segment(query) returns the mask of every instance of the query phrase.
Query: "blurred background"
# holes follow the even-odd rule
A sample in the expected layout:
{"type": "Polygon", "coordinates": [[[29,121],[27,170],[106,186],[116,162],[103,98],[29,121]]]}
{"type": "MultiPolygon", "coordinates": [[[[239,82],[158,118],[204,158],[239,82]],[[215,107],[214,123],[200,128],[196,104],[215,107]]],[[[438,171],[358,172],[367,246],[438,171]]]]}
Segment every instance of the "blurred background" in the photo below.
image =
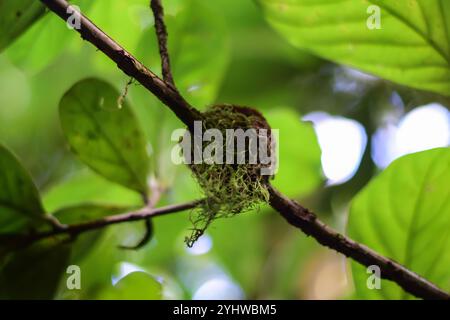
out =
{"type": "MultiPolygon", "coordinates": [[[[280,169],[274,183],[282,192],[300,201],[336,229],[345,232],[349,201],[371,178],[402,154],[448,145],[450,141],[449,101],[429,93],[408,89],[346,67],[336,65],[292,47],[269,26],[257,4],[250,0],[165,0],[171,58],[173,62],[175,80],[185,97],[200,110],[218,102],[252,106],[262,111],[273,128],[280,129],[280,169]]],[[[104,287],[137,270],[148,272],[161,284],[164,299],[343,299],[352,297],[352,279],[345,260],[333,252],[320,246],[289,225],[278,214],[263,206],[259,211],[241,214],[231,219],[216,220],[192,248],[186,248],[183,240],[192,227],[188,212],[159,217],[154,220],[155,233],[151,242],[139,251],[119,250],[118,244],[135,244],[142,236],[144,227],[139,223],[110,227],[86,248],[80,248],[85,254],[77,260],[83,271],[83,290],[75,292],[60,291],[58,298],[101,298],[104,287]]],[[[50,212],[62,207],[82,202],[134,205],[140,204],[139,195],[106,181],[82,165],[70,152],[59,125],[58,104],[61,97],[76,81],[88,77],[104,78],[122,92],[128,79],[117,67],[53,15],[47,14],[0,56],[0,142],[14,151],[30,171],[43,196],[46,209],[50,212]]],[[[202,196],[186,167],[171,164],[170,153],[174,144],[170,139],[171,131],[183,126],[166,108],[139,85],[132,84],[127,96],[147,136],[154,180],[165,190],[159,205],[193,200],[202,196]]],[[[97,25],[158,74],[160,69],[152,16],[146,0],[75,1],[97,25]]]]}

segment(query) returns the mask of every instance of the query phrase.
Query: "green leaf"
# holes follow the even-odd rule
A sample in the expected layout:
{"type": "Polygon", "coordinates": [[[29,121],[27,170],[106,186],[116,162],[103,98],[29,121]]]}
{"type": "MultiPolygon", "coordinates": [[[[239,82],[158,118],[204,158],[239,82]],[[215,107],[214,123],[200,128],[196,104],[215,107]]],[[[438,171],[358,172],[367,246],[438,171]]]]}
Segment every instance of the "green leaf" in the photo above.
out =
{"type": "MultiPolygon", "coordinates": [[[[368,246],[381,254],[393,259],[439,286],[445,290],[450,290],[450,191],[448,187],[450,179],[450,148],[440,148],[405,156],[395,161],[356,196],[352,202],[348,227],[348,233],[351,238],[368,246]]],[[[366,268],[352,262],[353,275],[358,298],[397,299],[411,297],[393,282],[382,280],[381,290],[369,290],[365,284],[369,275],[366,268]]]]}
{"type": "Polygon", "coordinates": [[[278,159],[279,163],[279,167],[274,179],[273,184],[285,194],[291,197],[307,195],[320,185],[323,179],[321,168],[321,152],[315,132],[311,124],[302,122],[299,114],[286,108],[277,108],[266,113],[267,119],[272,129],[279,129],[279,142],[277,146],[279,153],[278,159]]]}
{"type": "Polygon", "coordinates": [[[392,81],[419,89],[423,89],[450,96],[450,2],[439,0],[368,0],[364,1],[346,0],[340,1],[328,0],[258,0],[268,21],[294,46],[310,50],[317,55],[336,62],[354,67],[392,81]],[[381,29],[368,29],[367,22],[371,15],[368,11],[369,5],[376,5],[380,8],[381,20],[381,29]]]}
{"type": "Polygon", "coordinates": [[[160,300],[162,297],[162,285],[153,277],[145,272],[137,271],[139,272],[133,272],[127,275],[117,282],[114,287],[109,288],[102,291],[97,298],[104,300],[160,300]]]}
{"type": "Polygon", "coordinates": [[[4,50],[8,46],[44,14],[45,10],[43,6],[39,1],[31,0],[0,0],[0,52],[4,50]]]}
{"type": "Polygon", "coordinates": [[[24,250],[13,254],[0,270],[0,299],[52,299],[56,291],[67,264],[70,253],[70,246],[66,244],[55,243],[48,241],[38,243],[24,250]]]}
{"type": "Polygon", "coordinates": [[[0,232],[13,232],[24,229],[42,219],[44,212],[38,191],[29,174],[23,167],[15,156],[7,149],[0,144],[0,232]]]}
{"type": "Polygon", "coordinates": [[[74,152],[78,155],[79,159],[95,171],[106,178],[143,194],[147,194],[147,178],[149,170],[149,160],[146,150],[145,138],[131,109],[126,101],[121,108],[118,104],[118,99],[120,95],[112,86],[103,81],[96,79],[86,79],[77,83],[65,94],[60,103],[60,117],[63,130],[74,152]]]}

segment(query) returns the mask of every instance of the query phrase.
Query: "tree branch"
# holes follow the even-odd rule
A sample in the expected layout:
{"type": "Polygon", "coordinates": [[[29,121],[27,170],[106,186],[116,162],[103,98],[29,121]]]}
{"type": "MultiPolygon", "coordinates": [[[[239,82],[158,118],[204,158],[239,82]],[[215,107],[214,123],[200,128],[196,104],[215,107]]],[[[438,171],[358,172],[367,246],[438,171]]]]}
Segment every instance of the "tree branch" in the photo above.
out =
{"type": "Polygon", "coordinates": [[[145,207],[139,210],[116,215],[109,216],[96,220],[70,225],[39,233],[27,235],[1,235],[0,238],[3,243],[9,243],[12,248],[23,248],[35,242],[48,238],[61,235],[67,235],[74,237],[82,233],[99,229],[111,225],[147,219],[195,208],[204,200],[198,200],[182,204],[172,205],[159,208],[153,208],[145,207]]]}
{"type": "Polygon", "coordinates": [[[395,282],[406,291],[418,297],[426,299],[450,299],[450,295],[440,289],[432,283],[423,278],[396,262],[380,255],[369,248],[356,242],[332,229],[317,218],[316,215],[296,202],[287,198],[271,186],[269,186],[270,198],[270,205],[277,211],[292,225],[302,230],[306,235],[311,236],[321,244],[347,256],[365,266],[377,265],[381,271],[381,277],[395,282]]]}
{"type": "MultiPolygon", "coordinates": [[[[381,268],[381,276],[398,284],[406,291],[418,297],[428,299],[450,299],[450,295],[416,274],[397,263],[380,255],[368,248],[338,233],[319,220],[314,214],[297,203],[287,198],[270,186],[270,204],[276,210],[292,225],[301,229],[304,233],[313,237],[320,243],[337,251],[366,266],[377,265],[381,268]]],[[[179,95],[177,91],[149,70],[129,53],[97,27],[88,19],[82,15],[81,20],[81,29],[76,30],[81,34],[82,38],[92,43],[114,61],[120,69],[137,80],[169,107],[175,114],[182,121],[192,130],[194,120],[201,120],[201,114],[193,108],[179,95]]],[[[115,223],[143,219],[152,214],[148,212],[139,212],[128,214],[124,216],[114,216],[109,219],[97,221],[92,224],[80,225],[71,230],[76,233],[86,229],[90,230],[99,228],[115,223]]],[[[69,5],[66,0],[39,0],[51,10],[65,20],[70,16],[67,12],[69,5]]],[[[54,231],[44,236],[47,237],[68,231],[54,231]]],[[[191,204],[185,208],[191,208],[196,205],[191,204]]]]}
{"type": "Polygon", "coordinates": [[[150,5],[153,12],[155,23],[155,28],[158,41],[160,55],[161,59],[162,71],[163,78],[168,84],[172,85],[176,91],[176,88],[173,77],[170,64],[170,59],[167,47],[167,39],[168,35],[164,21],[164,10],[160,0],[151,0],[150,5]]]}
{"type": "MultiPolygon", "coordinates": [[[[140,62],[116,42],[102,31],[92,22],[82,14],[80,14],[81,23],[81,27],[75,31],[79,32],[82,38],[90,42],[117,64],[118,67],[127,75],[134,78],[145,87],[173,111],[178,118],[191,130],[193,130],[193,124],[195,120],[201,120],[201,114],[186,101],[174,88],[148,69],[140,62]]],[[[71,5],[65,0],[39,0],[52,11],[66,21],[71,16],[73,11],[68,9],[71,5]]]]}

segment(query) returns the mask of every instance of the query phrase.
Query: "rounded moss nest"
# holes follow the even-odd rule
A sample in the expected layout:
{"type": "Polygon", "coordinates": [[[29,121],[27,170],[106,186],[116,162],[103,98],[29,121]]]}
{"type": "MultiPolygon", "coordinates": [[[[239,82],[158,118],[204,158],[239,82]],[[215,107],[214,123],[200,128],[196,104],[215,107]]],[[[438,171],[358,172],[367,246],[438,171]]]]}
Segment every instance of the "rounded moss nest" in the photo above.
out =
{"type": "MultiPolygon", "coordinates": [[[[223,139],[219,142],[215,140],[210,143],[221,144],[223,152],[218,157],[224,162],[210,161],[192,162],[189,166],[193,173],[194,177],[203,191],[206,200],[196,209],[191,212],[191,220],[193,224],[192,234],[185,239],[188,246],[192,246],[197,239],[201,236],[212,221],[217,218],[233,216],[243,212],[258,208],[260,204],[268,202],[269,198],[267,186],[270,175],[261,175],[261,169],[270,165],[260,160],[260,154],[255,155],[255,149],[250,147],[251,143],[249,138],[244,140],[244,149],[235,148],[238,144],[236,135],[231,136],[230,132],[245,132],[249,129],[257,134],[258,148],[264,148],[266,155],[272,157],[273,148],[271,130],[265,118],[257,111],[251,108],[232,105],[216,105],[209,108],[203,113],[202,132],[213,129],[221,133],[223,139]],[[248,161],[252,155],[258,161],[248,161]],[[262,136],[266,144],[261,144],[260,136],[262,136]],[[242,156],[246,158],[242,163],[242,156]],[[237,160],[240,155],[241,161],[237,160]]],[[[191,146],[191,158],[193,159],[195,146],[191,146]]],[[[201,147],[203,152],[208,145],[201,147]]]]}

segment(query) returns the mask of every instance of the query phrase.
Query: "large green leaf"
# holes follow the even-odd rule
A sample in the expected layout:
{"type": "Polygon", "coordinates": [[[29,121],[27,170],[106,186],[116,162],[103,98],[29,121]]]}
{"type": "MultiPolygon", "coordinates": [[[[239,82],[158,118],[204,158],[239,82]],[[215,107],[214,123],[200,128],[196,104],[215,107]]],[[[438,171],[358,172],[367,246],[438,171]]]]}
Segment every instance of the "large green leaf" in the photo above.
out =
{"type": "Polygon", "coordinates": [[[299,114],[292,110],[279,108],[266,113],[267,119],[273,129],[279,130],[279,141],[276,146],[279,150],[279,167],[274,179],[273,184],[288,196],[305,196],[319,186],[323,179],[321,168],[321,152],[315,132],[311,124],[302,122],[299,114]]]}
{"type": "MultiPolygon", "coordinates": [[[[450,290],[450,191],[448,187],[450,179],[450,148],[440,148],[405,156],[395,161],[356,196],[352,203],[349,219],[348,232],[351,238],[368,246],[382,254],[395,260],[446,290],[450,290]]],[[[368,274],[365,268],[356,263],[352,263],[353,275],[358,298],[383,298],[396,299],[410,297],[395,284],[384,280],[380,290],[369,290],[366,285],[368,274]]]]}
{"type": "Polygon", "coordinates": [[[0,52],[8,46],[37,20],[44,14],[45,10],[43,6],[39,1],[31,0],[0,0],[0,52]]]}
{"type": "Polygon", "coordinates": [[[67,244],[62,244],[51,240],[38,243],[26,249],[13,254],[5,264],[0,269],[0,299],[52,299],[56,292],[59,283],[66,269],[71,247],[67,244]]]}
{"type": "Polygon", "coordinates": [[[258,0],[269,22],[296,47],[308,49],[320,56],[342,64],[349,65],[398,83],[443,94],[450,96],[450,2],[438,0],[308,0],[258,0]],[[371,15],[367,13],[370,5],[377,5],[381,11],[381,29],[369,29],[366,24],[371,15]]]}
{"type": "Polygon", "coordinates": [[[118,99],[120,95],[112,86],[103,81],[96,79],[86,79],[77,83],[65,94],[60,103],[60,117],[63,130],[73,150],[81,160],[95,171],[110,180],[137,191],[143,194],[147,194],[147,177],[149,170],[149,159],[147,154],[145,138],[131,109],[126,101],[119,107],[118,99]]]}
{"type": "Polygon", "coordinates": [[[44,210],[41,204],[39,193],[28,172],[23,167],[15,156],[7,149],[0,144],[0,232],[15,232],[23,229],[40,220],[44,215],[44,210]]]}

